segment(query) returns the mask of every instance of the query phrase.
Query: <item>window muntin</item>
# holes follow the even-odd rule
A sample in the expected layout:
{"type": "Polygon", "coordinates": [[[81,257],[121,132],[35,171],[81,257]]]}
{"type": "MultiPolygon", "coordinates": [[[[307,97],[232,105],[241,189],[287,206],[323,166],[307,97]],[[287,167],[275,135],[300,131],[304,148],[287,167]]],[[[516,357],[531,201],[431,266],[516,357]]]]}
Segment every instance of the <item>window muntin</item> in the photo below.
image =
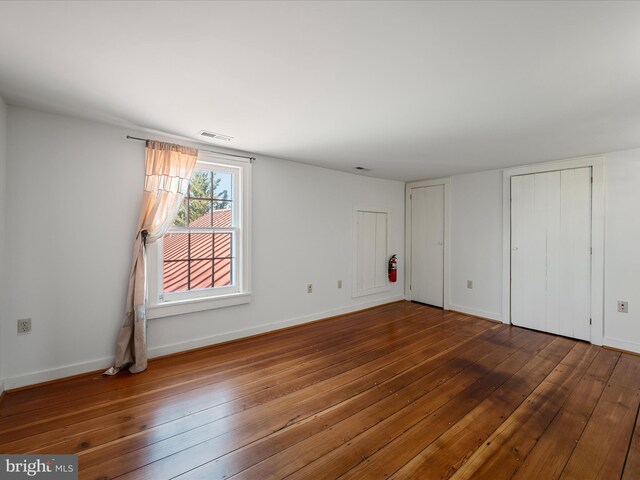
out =
{"type": "Polygon", "coordinates": [[[225,294],[237,293],[241,291],[239,273],[241,269],[239,256],[241,239],[240,224],[241,216],[240,179],[243,169],[225,165],[199,161],[190,183],[189,190],[180,208],[174,224],[159,244],[159,291],[158,299],[160,303],[186,299],[203,298],[225,294]]]}
{"type": "Polygon", "coordinates": [[[163,292],[168,293],[206,288],[214,288],[234,285],[234,280],[231,266],[235,259],[233,246],[234,240],[232,232],[204,233],[194,229],[187,233],[168,233],[164,238],[163,267],[163,292]]]}

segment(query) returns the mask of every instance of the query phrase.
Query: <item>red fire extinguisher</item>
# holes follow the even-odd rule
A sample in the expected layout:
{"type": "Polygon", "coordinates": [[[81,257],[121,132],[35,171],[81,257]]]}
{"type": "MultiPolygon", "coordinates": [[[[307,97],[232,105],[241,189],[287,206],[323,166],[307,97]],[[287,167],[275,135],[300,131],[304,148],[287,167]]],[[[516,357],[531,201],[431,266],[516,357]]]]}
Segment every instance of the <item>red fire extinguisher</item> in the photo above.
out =
{"type": "Polygon", "coordinates": [[[390,282],[396,282],[397,280],[397,257],[395,254],[389,259],[388,266],[388,277],[390,282]]]}

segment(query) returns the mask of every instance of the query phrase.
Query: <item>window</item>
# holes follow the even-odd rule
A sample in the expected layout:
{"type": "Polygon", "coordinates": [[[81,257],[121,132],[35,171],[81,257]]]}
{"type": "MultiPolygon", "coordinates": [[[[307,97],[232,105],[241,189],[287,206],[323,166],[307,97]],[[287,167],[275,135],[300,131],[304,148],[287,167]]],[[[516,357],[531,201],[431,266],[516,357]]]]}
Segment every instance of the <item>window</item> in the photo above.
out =
{"type": "Polygon", "coordinates": [[[153,318],[249,302],[248,257],[249,253],[248,220],[250,162],[228,161],[202,151],[191,179],[188,192],[178,212],[176,220],[163,239],[149,247],[149,300],[148,317],[153,318]]]}

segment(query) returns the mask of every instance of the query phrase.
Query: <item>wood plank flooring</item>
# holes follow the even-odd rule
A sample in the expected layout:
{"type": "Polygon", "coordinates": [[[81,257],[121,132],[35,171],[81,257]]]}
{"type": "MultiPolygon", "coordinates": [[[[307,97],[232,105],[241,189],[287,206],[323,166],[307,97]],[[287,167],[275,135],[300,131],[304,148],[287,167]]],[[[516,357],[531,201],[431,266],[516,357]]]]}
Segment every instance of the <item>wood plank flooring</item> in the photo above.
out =
{"type": "Polygon", "coordinates": [[[0,453],[78,453],[81,479],[337,479],[603,479],[640,479],[640,357],[595,347],[583,342],[504,325],[408,302],[400,302],[295,328],[152,361],[147,372],[137,375],[123,374],[113,377],[88,375],[5,395],[0,406],[0,453]]]}

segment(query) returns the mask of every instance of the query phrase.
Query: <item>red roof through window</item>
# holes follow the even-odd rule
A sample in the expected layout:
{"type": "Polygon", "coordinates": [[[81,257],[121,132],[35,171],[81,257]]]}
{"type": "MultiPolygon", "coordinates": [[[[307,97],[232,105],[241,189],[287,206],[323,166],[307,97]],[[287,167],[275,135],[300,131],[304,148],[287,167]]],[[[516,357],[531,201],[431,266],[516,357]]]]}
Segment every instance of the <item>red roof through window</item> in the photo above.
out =
{"type": "MultiPolygon", "coordinates": [[[[170,233],[164,237],[164,292],[186,291],[189,287],[188,280],[190,278],[190,289],[199,289],[231,285],[232,239],[232,233],[170,233]]],[[[190,223],[191,228],[220,228],[231,227],[232,214],[231,209],[219,209],[211,212],[190,223]]]]}

